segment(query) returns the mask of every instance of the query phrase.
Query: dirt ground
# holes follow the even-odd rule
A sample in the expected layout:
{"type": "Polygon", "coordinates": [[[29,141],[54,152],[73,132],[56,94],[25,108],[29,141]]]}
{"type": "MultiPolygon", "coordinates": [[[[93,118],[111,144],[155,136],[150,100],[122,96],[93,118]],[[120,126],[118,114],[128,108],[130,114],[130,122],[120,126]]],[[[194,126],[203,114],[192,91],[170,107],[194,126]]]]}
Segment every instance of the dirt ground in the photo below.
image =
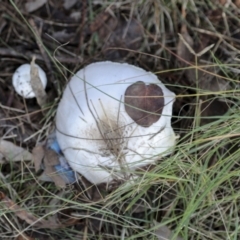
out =
{"type": "MultiPolygon", "coordinates": [[[[134,225],[134,229],[127,229],[127,239],[150,239],[146,229],[151,228],[153,220],[159,222],[174,209],[175,214],[183,212],[186,207],[180,200],[175,206],[172,199],[176,197],[176,190],[166,191],[168,184],[152,184],[132,205],[139,203],[142,199],[151,204],[151,211],[129,209],[122,203],[116,203],[105,193],[111,214],[106,211],[90,214],[92,205],[96,209],[105,205],[99,200],[98,188],[90,187],[85,183],[81,186],[70,185],[63,190],[56,187],[54,183],[37,179],[41,173],[36,172],[31,153],[36,145],[45,141],[53,128],[57,106],[66,85],[73,73],[90,63],[105,60],[129,63],[143,68],[156,74],[167,87],[177,95],[173,110],[172,124],[176,133],[180,136],[180,143],[185,143],[187,134],[196,126],[200,127],[218,120],[234,106],[238,106],[239,68],[240,37],[239,32],[240,1],[160,1],[155,0],[143,1],[120,1],[68,0],[14,1],[0,0],[0,141],[0,162],[1,166],[0,181],[0,198],[2,202],[0,213],[1,222],[0,232],[3,239],[121,239],[124,224],[131,226],[130,222],[134,225]],[[46,72],[48,80],[46,89],[47,103],[43,108],[36,98],[26,100],[15,92],[12,83],[12,74],[21,64],[30,63],[35,56],[37,64],[46,72]],[[19,153],[17,151],[26,151],[26,162],[19,158],[9,161],[9,152],[19,153]],[[152,202],[159,193],[162,198],[152,202]],[[145,229],[145,235],[141,235],[141,229],[145,229]],[[86,184],[88,190],[82,194],[86,184]],[[88,204],[87,211],[83,205],[88,204]],[[115,213],[117,217],[113,224],[115,213]]],[[[217,231],[224,232],[225,228],[224,224],[204,226],[200,235],[190,229],[186,230],[184,239],[228,239],[224,233],[218,235],[217,231]]],[[[208,166],[216,164],[217,154],[209,158],[208,166]]],[[[180,220],[176,217],[175,221],[171,222],[168,227],[174,229],[180,220]]],[[[156,239],[164,239],[155,234],[156,239]]],[[[230,148],[234,149],[236,144],[230,148]]]]}

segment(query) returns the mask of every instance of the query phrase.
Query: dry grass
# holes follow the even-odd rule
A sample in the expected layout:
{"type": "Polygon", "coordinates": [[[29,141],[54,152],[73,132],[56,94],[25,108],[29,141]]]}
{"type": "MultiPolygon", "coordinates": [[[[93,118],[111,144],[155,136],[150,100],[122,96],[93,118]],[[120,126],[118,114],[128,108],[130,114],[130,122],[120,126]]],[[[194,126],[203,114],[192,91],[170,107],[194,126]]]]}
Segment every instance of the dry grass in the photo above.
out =
{"type": "Polygon", "coordinates": [[[161,160],[158,165],[146,172],[139,172],[141,176],[140,181],[130,186],[124,184],[107,192],[102,186],[92,186],[84,180],[63,190],[57,188],[53,183],[39,181],[32,162],[26,161],[1,163],[0,183],[1,189],[0,233],[2,239],[155,239],[154,231],[161,225],[167,225],[173,232],[173,238],[179,235],[186,239],[239,239],[239,210],[240,206],[239,185],[239,70],[240,41],[239,36],[240,15],[239,1],[155,1],[80,1],[68,10],[64,9],[61,1],[49,0],[47,4],[30,14],[24,9],[25,1],[11,1],[3,0],[0,5],[0,136],[30,151],[38,143],[46,139],[54,125],[54,118],[58,102],[68,79],[75,71],[89,63],[101,60],[123,61],[140,66],[155,73],[177,96],[174,108],[173,126],[180,139],[174,154],[161,160]],[[36,100],[24,100],[13,91],[11,77],[15,69],[23,63],[30,62],[35,55],[37,62],[47,73],[49,80],[47,91],[50,101],[43,114],[36,100]],[[49,226],[41,227],[41,218],[49,222],[49,226]],[[81,14],[80,18],[75,20],[69,16],[81,14]]]}

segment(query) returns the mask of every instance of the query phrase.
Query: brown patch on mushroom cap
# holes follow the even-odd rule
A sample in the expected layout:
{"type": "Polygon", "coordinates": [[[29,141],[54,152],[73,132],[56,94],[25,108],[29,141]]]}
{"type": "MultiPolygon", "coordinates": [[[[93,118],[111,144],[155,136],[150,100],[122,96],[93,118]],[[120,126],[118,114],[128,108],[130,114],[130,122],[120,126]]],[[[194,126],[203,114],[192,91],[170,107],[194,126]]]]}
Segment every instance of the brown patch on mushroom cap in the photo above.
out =
{"type": "Polygon", "coordinates": [[[162,90],[159,86],[155,84],[151,84],[147,85],[142,81],[138,81],[127,88],[125,92],[125,99],[124,97],[125,105],[125,109],[129,116],[139,125],[143,127],[148,127],[159,120],[164,106],[164,99],[162,90]]]}

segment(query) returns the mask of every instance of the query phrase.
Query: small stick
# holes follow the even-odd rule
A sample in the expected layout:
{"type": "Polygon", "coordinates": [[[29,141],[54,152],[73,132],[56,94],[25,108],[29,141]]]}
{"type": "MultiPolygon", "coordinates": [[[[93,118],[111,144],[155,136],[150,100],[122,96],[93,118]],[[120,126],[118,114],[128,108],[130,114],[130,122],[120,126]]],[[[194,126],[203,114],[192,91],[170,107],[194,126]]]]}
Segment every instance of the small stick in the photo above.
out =
{"type": "Polygon", "coordinates": [[[30,19],[29,22],[32,27],[33,27],[35,34],[36,41],[43,58],[50,73],[51,72],[52,72],[51,62],[50,61],[48,55],[47,55],[45,50],[41,41],[40,42],[42,30],[42,26],[40,27],[40,31],[37,27],[33,19],[30,19]]]}

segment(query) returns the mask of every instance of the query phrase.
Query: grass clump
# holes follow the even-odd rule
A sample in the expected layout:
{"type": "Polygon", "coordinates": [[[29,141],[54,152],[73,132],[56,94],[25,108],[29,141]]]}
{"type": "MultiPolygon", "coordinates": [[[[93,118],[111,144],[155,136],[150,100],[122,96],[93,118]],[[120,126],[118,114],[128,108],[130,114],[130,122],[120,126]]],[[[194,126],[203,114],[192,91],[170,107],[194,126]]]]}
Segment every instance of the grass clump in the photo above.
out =
{"type": "Polygon", "coordinates": [[[173,154],[162,159],[148,171],[138,173],[140,177],[138,181],[131,185],[125,183],[108,191],[100,186],[96,187],[84,181],[60,190],[51,182],[40,181],[31,161],[20,161],[16,162],[1,160],[0,187],[1,185],[0,231],[2,239],[158,239],[157,232],[163,226],[167,226],[171,234],[170,239],[211,239],[215,240],[230,239],[239,239],[239,210],[240,206],[239,185],[239,67],[239,10],[238,1],[149,1],[80,1],[68,9],[56,1],[49,1],[31,13],[26,10],[24,2],[2,1],[0,8],[0,62],[0,137],[26,149],[31,151],[36,144],[46,139],[53,127],[56,108],[66,83],[74,72],[89,63],[96,61],[108,60],[126,62],[140,66],[156,74],[177,96],[174,107],[172,124],[180,138],[173,154]],[[37,57],[37,62],[46,70],[50,81],[46,89],[52,103],[46,107],[47,115],[43,116],[35,100],[23,101],[13,90],[11,83],[11,75],[19,65],[31,61],[33,55],[37,57]]]}

